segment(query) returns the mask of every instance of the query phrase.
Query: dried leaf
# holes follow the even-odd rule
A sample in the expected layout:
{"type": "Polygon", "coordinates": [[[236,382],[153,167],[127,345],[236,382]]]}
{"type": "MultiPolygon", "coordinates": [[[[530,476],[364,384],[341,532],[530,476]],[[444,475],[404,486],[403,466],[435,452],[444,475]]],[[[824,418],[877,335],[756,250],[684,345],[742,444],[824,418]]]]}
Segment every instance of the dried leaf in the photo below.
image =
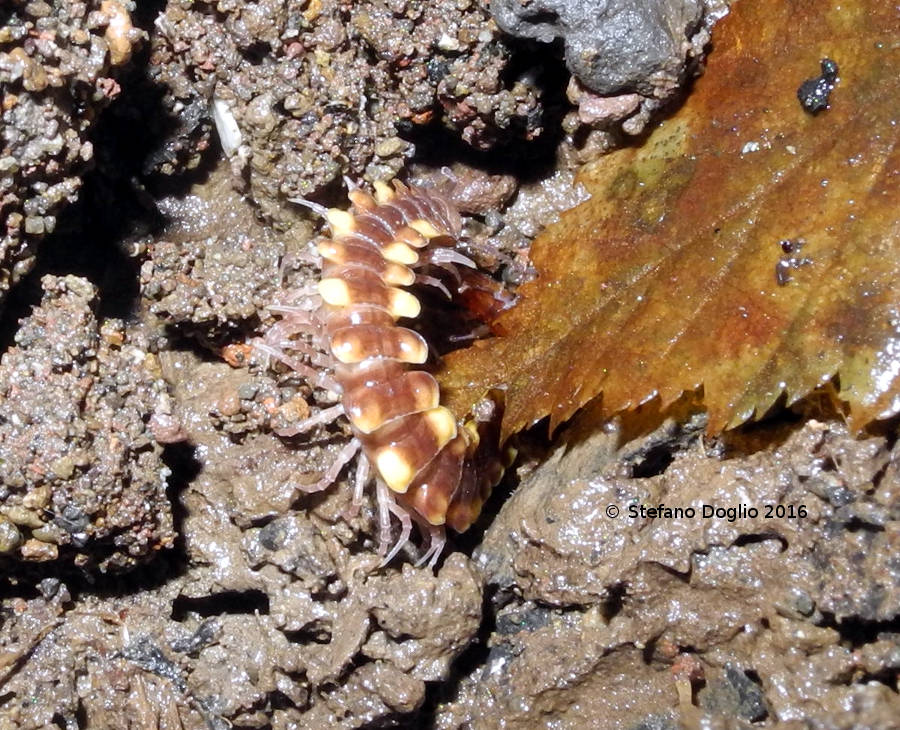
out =
{"type": "Polygon", "coordinates": [[[897,140],[900,67],[896,41],[900,27],[895,7],[880,0],[741,0],[715,29],[708,68],[681,109],[637,148],[622,150],[584,170],[579,178],[593,198],[565,215],[534,242],[532,258],[541,276],[520,290],[521,303],[501,317],[498,329],[509,334],[452,354],[440,379],[452,407],[462,413],[491,386],[507,386],[505,436],[549,414],[553,428],[602,392],[602,408],[608,416],[658,396],[663,406],[701,385],[713,432],[763,413],[784,392],[791,403],[836,375],[856,425],[900,411],[900,237],[897,140]],[[839,80],[830,97],[831,108],[812,116],[798,102],[797,86],[819,72],[820,59],[828,57],[839,64],[839,80]]]}

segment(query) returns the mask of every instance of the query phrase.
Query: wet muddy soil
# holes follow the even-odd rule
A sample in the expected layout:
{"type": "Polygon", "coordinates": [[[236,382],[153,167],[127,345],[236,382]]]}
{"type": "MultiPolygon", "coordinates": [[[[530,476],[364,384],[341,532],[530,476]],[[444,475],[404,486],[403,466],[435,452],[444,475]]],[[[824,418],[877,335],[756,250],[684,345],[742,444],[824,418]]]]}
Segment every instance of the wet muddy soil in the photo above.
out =
{"type": "MultiPolygon", "coordinates": [[[[342,175],[365,184],[394,175],[428,181],[450,166],[473,252],[512,288],[531,276],[527,247],[541,228],[584,197],[573,181],[577,164],[621,138],[622,125],[652,106],[653,93],[600,108],[594,92],[570,86],[560,46],[533,46],[502,33],[482,2],[156,2],[104,2],[14,2],[0,13],[0,72],[3,94],[3,238],[0,387],[0,728],[548,728],[893,728],[900,717],[900,456],[895,423],[858,437],[834,418],[786,415],[711,440],[697,415],[670,422],[645,416],[599,424],[588,410],[551,439],[539,428],[521,438],[520,457],[472,530],[451,540],[436,570],[414,567],[421,543],[413,541],[388,566],[380,566],[376,509],[371,494],[354,510],[350,474],[322,493],[305,494],[350,437],[340,422],[294,438],[276,433],[333,401],[333,395],[265,361],[247,344],[274,323],[267,305],[288,299],[318,276],[308,250],[321,224],[292,197],[333,204],[344,196],[342,175]],[[19,122],[42,109],[43,127],[19,122]]],[[[705,29],[701,5],[691,3],[694,35],[679,42],[685,68],[667,62],[673,80],[683,77],[705,29]]]]}

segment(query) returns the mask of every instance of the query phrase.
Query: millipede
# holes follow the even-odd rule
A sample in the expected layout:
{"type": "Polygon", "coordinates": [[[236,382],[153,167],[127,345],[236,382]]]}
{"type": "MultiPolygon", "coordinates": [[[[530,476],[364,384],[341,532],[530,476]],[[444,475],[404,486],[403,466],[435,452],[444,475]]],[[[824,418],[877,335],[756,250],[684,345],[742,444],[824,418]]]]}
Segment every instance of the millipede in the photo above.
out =
{"type": "Polygon", "coordinates": [[[364,489],[374,475],[381,538],[379,549],[388,563],[409,538],[414,520],[430,540],[421,561],[434,565],[446,542],[445,526],[461,533],[470,527],[512,456],[498,444],[503,394],[494,392],[475,405],[469,415],[459,420],[441,402],[440,386],[430,371],[438,354],[422,333],[428,330],[422,298],[411,291],[431,290],[466,323],[472,322],[472,338],[515,298],[458,249],[463,221],[446,188],[375,182],[373,195],[349,184],[350,211],[328,208],[303,200],[297,200],[325,217],[332,235],[320,239],[316,247],[323,264],[317,290],[300,293],[291,304],[270,307],[280,318],[255,346],[314,383],[339,394],[340,402],[278,433],[292,436],[345,415],[354,435],[319,481],[305,490],[316,491],[332,485],[346,464],[358,455],[354,486],[354,504],[358,506],[364,489]],[[393,515],[401,525],[400,537],[389,551],[393,515]]]}

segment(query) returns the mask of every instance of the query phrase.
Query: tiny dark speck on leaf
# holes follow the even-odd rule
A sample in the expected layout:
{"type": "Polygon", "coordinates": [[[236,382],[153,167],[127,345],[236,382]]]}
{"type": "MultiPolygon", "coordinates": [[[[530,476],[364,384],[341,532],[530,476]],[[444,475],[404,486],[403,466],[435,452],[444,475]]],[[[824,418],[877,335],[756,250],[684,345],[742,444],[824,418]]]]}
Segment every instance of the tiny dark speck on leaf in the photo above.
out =
{"type": "Polygon", "coordinates": [[[780,258],[775,267],[775,275],[776,281],[779,286],[785,286],[792,280],[791,271],[800,269],[802,267],[811,265],[813,262],[811,258],[799,256],[799,253],[806,243],[802,238],[797,240],[788,239],[784,239],[779,242],[780,247],[784,255],[780,258]]]}
{"type": "Polygon", "coordinates": [[[829,97],[838,80],[838,66],[832,59],[824,58],[820,64],[821,72],[820,76],[805,80],[797,90],[797,96],[804,110],[814,115],[823,110],[828,108],[829,97]]]}

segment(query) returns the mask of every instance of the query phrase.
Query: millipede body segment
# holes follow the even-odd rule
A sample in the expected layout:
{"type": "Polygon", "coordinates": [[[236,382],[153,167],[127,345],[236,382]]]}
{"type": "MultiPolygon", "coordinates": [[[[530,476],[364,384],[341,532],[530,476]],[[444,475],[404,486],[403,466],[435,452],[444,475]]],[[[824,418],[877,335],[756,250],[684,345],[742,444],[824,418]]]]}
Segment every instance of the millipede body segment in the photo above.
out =
{"type": "MultiPolygon", "coordinates": [[[[480,301],[474,316],[485,317],[484,299],[489,301],[488,309],[500,310],[512,302],[490,278],[474,270],[474,263],[453,248],[463,228],[457,210],[439,190],[395,183],[393,187],[376,182],[374,196],[359,189],[350,192],[351,212],[331,208],[325,212],[332,236],[317,243],[324,264],[318,290],[322,303],[311,319],[333,364],[333,379],[340,391],[342,407],[367,460],[380,482],[379,499],[391,499],[390,510],[409,526],[408,515],[431,531],[434,558],[443,543],[442,525],[465,531],[477,517],[487,496],[502,476],[504,466],[499,452],[499,401],[486,401],[479,412],[459,422],[442,403],[438,383],[426,368],[433,354],[423,335],[411,328],[424,314],[420,300],[405,287],[429,285],[465,309],[467,301],[480,301]]],[[[286,314],[280,330],[280,336],[290,331],[290,317],[286,314]]],[[[297,319],[297,331],[311,322],[297,319]]]]}

